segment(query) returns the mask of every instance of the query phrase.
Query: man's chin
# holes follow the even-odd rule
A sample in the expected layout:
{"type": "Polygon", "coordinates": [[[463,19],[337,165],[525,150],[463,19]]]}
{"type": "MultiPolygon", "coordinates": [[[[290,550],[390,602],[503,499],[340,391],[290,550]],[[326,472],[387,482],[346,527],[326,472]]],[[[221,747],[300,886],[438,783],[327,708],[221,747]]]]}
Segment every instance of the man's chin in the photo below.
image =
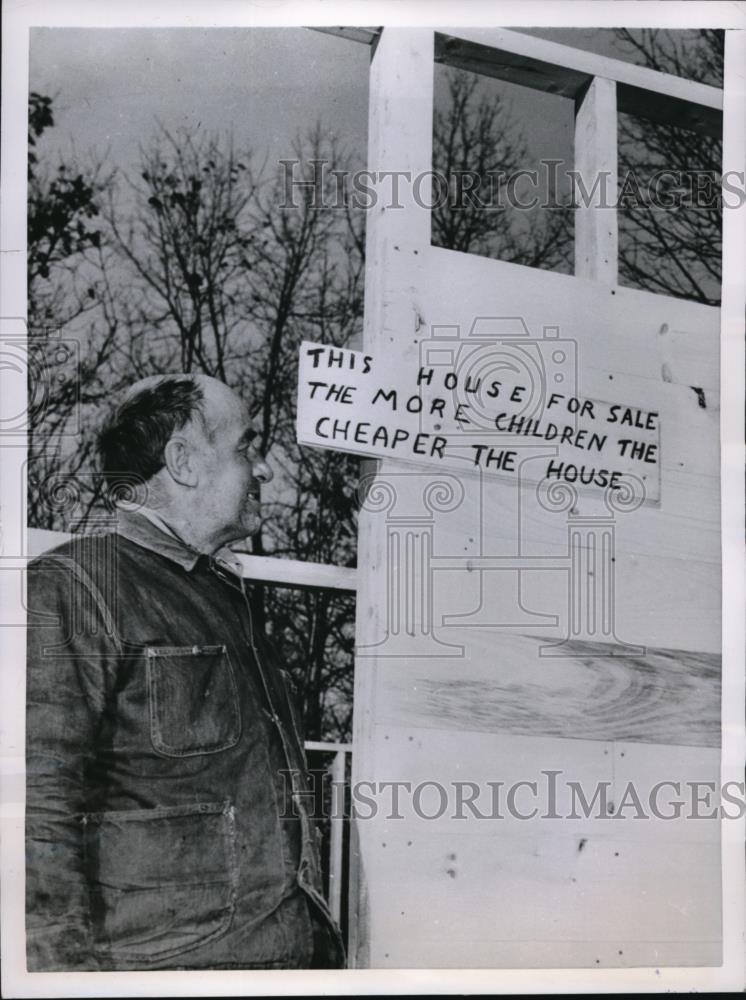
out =
{"type": "Polygon", "coordinates": [[[226,530],[224,537],[227,536],[227,540],[223,543],[225,547],[232,550],[250,553],[252,549],[251,539],[259,533],[263,523],[263,518],[259,511],[249,510],[244,510],[233,524],[231,528],[226,530]]]}
{"type": "Polygon", "coordinates": [[[251,539],[259,533],[262,525],[262,517],[252,515],[243,519],[239,529],[241,533],[237,538],[235,542],[229,542],[230,548],[240,547],[243,545],[250,545],[251,539]]]}

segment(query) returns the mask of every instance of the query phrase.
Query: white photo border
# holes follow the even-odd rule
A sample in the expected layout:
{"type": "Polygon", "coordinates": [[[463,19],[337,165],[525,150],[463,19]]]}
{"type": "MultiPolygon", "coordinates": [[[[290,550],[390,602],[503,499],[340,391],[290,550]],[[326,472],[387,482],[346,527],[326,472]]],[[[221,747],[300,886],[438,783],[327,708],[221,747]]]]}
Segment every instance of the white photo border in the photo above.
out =
{"type": "MultiPolygon", "coordinates": [[[[26,312],[26,143],[30,28],[35,26],[82,27],[187,27],[439,24],[514,27],[650,27],[727,29],[723,169],[743,173],[746,163],[746,3],[603,0],[521,0],[517,2],[420,0],[283,0],[210,0],[105,0],[6,0],[3,9],[1,214],[0,219],[0,322],[15,335],[22,328],[26,312]]],[[[0,596],[5,614],[19,625],[0,628],[0,758],[2,781],[0,820],[2,992],[5,997],[297,995],[342,994],[642,992],[741,990],[746,987],[744,818],[722,823],[723,965],[716,968],[408,970],[30,973],[25,972],[23,820],[25,790],[25,636],[22,594],[14,592],[9,573],[0,573],[0,596]]],[[[722,405],[721,420],[723,670],[722,781],[743,781],[746,740],[744,729],[744,609],[746,605],[744,542],[744,316],[746,308],[746,205],[724,211],[721,346],[722,405]]],[[[1,447],[0,524],[3,551],[20,552],[19,538],[25,533],[24,447],[1,447]]],[[[19,379],[0,370],[0,416],[25,411],[27,402],[19,379]]]]}

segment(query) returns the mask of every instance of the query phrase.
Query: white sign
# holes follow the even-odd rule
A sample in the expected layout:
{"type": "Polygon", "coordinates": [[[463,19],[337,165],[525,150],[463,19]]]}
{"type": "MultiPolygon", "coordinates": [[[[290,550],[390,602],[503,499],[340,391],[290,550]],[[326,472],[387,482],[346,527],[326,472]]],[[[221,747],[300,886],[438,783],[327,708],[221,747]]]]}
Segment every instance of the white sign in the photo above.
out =
{"type": "Polygon", "coordinates": [[[425,363],[395,365],[389,358],[382,362],[365,353],[305,341],[300,348],[297,423],[297,437],[300,444],[462,471],[473,471],[521,481],[563,480],[583,490],[630,489],[650,503],[660,500],[660,441],[658,412],[580,396],[567,390],[556,392],[546,380],[532,378],[526,367],[495,357],[489,365],[460,354],[430,352],[425,363]]]}

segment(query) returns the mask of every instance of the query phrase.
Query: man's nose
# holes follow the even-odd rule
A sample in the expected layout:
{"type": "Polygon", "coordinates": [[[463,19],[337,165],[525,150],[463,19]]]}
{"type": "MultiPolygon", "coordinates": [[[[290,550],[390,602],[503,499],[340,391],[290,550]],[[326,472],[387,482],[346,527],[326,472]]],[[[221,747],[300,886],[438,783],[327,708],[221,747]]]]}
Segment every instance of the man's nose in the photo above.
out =
{"type": "Polygon", "coordinates": [[[261,484],[268,484],[273,478],[273,473],[271,469],[263,459],[260,459],[252,462],[252,476],[261,484]]]}

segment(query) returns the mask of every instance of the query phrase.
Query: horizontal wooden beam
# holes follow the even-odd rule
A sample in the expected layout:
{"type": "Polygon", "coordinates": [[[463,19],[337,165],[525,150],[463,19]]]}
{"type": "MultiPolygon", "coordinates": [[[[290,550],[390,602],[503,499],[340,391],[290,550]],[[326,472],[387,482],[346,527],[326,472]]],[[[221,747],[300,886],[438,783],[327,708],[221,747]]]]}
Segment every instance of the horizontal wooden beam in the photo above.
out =
{"type": "Polygon", "coordinates": [[[304,742],[304,749],[307,751],[329,752],[338,753],[351,753],[353,749],[353,745],[349,743],[314,741],[308,740],[304,742]]]}
{"type": "Polygon", "coordinates": [[[244,578],[279,584],[292,587],[337,589],[342,591],[355,592],[357,588],[357,569],[264,556],[256,556],[240,553],[235,553],[242,564],[244,578]]]}
{"type": "Polygon", "coordinates": [[[378,27],[342,26],[309,26],[311,30],[334,35],[365,44],[372,45],[381,33],[382,29],[378,27]]]}
{"type": "Polygon", "coordinates": [[[619,83],[617,87],[617,102],[618,110],[638,117],[664,124],[674,125],[708,137],[718,139],[722,139],[722,108],[714,108],[668,95],[662,95],[657,92],[627,84],[619,83]]]}
{"type": "Polygon", "coordinates": [[[700,83],[506,29],[478,29],[458,28],[436,33],[435,62],[445,63],[520,85],[579,101],[596,76],[617,82],[618,110],[649,119],[686,128],[701,134],[720,137],[722,129],[722,90],[700,83]]]}
{"type": "Polygon", "coordinates": [[[502,48],[453,35],[437,33],[435,40],[435,61],[523,86],[575,100],[590,83],[592,76],[573,67],[529,57],[526,53],[513,51],[508,48],[502,48]]]}
{"type": "Polygon", "coordinates": [[[28,528],[27,533],[26,556],[29,558],[34,558],[67,541],[74,536],[68,532],[56,531],[45,529],[38,529],[28,528]]]}
{"type": "MultiPolygon", "coordinates": [[[[357,588],[357,571],[354,569],[303,561],[282,559],[266,556],[258,556],[242,553],[236,553],[236,557],[241,561],[244,577],[260,581],[295,587],[336,589],[348,592],[355,592],[357,588]]],[[[33,558],[59,545],[73,537],[70,533],[38,529],[27,529],[27,557],[33,558]]]]}
{"type": "MultiPolygon", "coordinates": [[[[540,38],[513,30],[493,28],[480,29],[451,28],[436,32],[435,61],[579,101],[595,76],[613,80],[617,83],[618,110],[661,123],[675,125],[716,139],[722,136],[722,91],[718,88],[540,38]]],[[[376,42],[383,29],[379,27],[335,26],[311,26],[313,30],[371,45],[376,42]]]]}

